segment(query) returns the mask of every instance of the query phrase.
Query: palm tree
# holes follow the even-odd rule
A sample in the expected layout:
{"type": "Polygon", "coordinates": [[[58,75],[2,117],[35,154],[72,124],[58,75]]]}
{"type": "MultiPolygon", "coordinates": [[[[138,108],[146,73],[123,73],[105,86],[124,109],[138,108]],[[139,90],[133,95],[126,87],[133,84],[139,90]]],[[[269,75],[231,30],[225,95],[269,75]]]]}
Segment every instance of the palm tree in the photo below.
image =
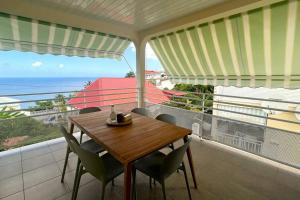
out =
{"type": "Polygon", "coordinates": [[[92,83],[92,81],[88,80],[90,81],[86,81],[84,84],[84,88],[85,88],[91,85],[92,83]]]}
{"type": "Polygon", "coordinates": [[[24,114],[18,111],[12,111],[12,109],[7,107],[8,106],[3,106],[5,107],[0,108],[0,119],[6,119],[13,118],[21,116],[24,116],[24,114]]]}

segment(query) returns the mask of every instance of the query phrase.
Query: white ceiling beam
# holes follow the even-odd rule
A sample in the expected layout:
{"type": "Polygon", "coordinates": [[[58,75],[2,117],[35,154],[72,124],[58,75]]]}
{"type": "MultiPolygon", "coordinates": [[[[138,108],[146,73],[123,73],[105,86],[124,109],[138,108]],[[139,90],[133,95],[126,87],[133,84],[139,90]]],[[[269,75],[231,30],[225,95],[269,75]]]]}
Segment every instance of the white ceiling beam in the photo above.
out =
{"type": "Polygon", "coordinates": [[[240,13],[257,8],[272,4],[277,2],[284,1],[282,0],[230,0],[223,3],[218,4],[202,10],[195,12],[185,16],[174,19],[146,29],[139,32],[139,37],[148,40],[150,39],[150,37],[156,36],[169,33],[175,31],[211,21],[229,16],[240,13]]]}
{"type": "Polygon", "coordinates": [[[56,8],[56,9],[38,4],[32,3],[27,2],[29,1],[17,0],[1,0],[0,7],[0,12],[8,13],[9,14],[31,18],[33,19],[46,21],[59,24],[85,29],[93,31],[106,33],[124,37],[128,38],[132,40],[137,40],[137,32],[132,29],[132,27],[119,23],[113,23],[109,21],[96,19],[72,14],[65,12],[61,9],[56,8]]]}

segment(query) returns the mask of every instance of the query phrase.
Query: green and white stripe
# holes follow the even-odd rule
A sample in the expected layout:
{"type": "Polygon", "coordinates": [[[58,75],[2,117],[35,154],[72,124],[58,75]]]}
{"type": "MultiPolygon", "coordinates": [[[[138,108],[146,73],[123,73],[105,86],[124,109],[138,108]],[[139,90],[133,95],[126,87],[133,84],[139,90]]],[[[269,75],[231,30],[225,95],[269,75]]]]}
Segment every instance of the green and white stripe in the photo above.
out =
{"type": "Polygon", "coordinates": [[[11,15],[4,13],[0,13],[0,50],[8,51],[9,50],[27,51],[34,52],[41,54],[50,53],[48,54],[86,57],[106,57],[119,59],[131,41],[129,39],[92,31],[57,24],[11,15]]]}
{"type": "Polygon", "coordinates": [[[152,38],[150,44],[158,56],[171,80],[175,82],[232,86],[271,87],[300,88],[300,55],[300,32],[300,0],[291,0],[289,1],[284,1],[231,16],[212,21],[192,27],[152,38]]]}

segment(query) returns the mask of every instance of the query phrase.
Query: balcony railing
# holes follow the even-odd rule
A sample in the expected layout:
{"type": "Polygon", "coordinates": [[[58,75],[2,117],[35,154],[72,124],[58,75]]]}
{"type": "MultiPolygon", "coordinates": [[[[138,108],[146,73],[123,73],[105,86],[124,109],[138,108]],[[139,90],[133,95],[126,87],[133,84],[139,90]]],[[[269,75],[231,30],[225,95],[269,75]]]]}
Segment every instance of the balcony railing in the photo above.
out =
{"type": "MultiPolygon", "coordinates": [[[[298,102],[273,100],[271,99],[249,98],[234,96],[185,92],[188,95],[180,96],[165,94],[163,101],[162,96],[157,90],[147,89],[145,92],[145,101],[149,116],[154,117],[161,113],[167,113],[176,116],[177,121],[177,125],[192,129],[194,134],[204,139],[212,140],[221,143],[267,158],[298,168],[300,168],[300,129],[294,128],[300,126],[300,120],[292,120],[285,117],[281,118],[276,117],[275,113],[286,113],[290,115],[300,114],[297,110],[285,109],[274,107],[269,107],[258,105],[257,102],[276,102],[293,106],[300,105],[298,102]],[[242,99],[244,102],[238,102],[237,99],[242,99]]],[[[116,105],[116,110],[124,110],[128,111],[137,106],[137,88],[128,88],[124,89],[92,90],[83,92],[81,91],[61,91],[48,93],[20,94],[0,95],[7,97],[16,97],[22,99],[26,97],[24,100],[12,102],[4,102],[0,103],[0,109],[11,104],[21,104],[20,108],[11,110],[4,110],[3,113],[11,113],[22,112],[21,116],[5,119],[0,119],[1,135],[0,141],[2,150],[19,146],[38,142],[61,136],[58,129],[58,125],[62,123],[67,123],[68,116],[78,114],[78,110],[83,107],[98,106],[103,110],[110,109],[109,105],[116,105]],[[55,102],[52,106],[34,110],[28,106],[34,106],[36,102],[44,102],[46,101],[55,102]],[[55,95],[69,95],[74,93],[75,95],[62,98],[63,103],[56,100],[55,95]],[[70,103],[71,99],[81,100],[70,103]]]]}
{"type": "Polygon", "coordinates": [[[3,97],[13,97],[19,99],[16,101],[0,102],[0,150],[4,150],[55,138],[62,136],[59,130],[59,124],[67,124],[69,115],[78,115],[80,108],[96,106],[104,110],[110,109],[110,105],[115,105],[117,110],[126,110],[131,109],[137,106],[136,98],[137,88],[113,89],[101,90],[67,91],[50,92],[40,93],[32,93],[16,94],[0,95],[3,97]]]}
{"type": "MultiPolygon", "coordinates": [[[[160,113],[168,113],[176,116],[178,125],[192,129],[194,134],[198,135],[203,138],[215,141],[224,144],[267,158],[298,168],[300,168],[300,120],[295,116],[300,114],[296,108],[300,102],[258,98],[244,97],[230,95],[208,94],[193,92],[186,92],[188,95],[183,96],[169,95],[170,102],[158,104],[147,103],[149,113],[154,116],[160,113]],[[278,104],[281,106],[263,106],[269,102],[274,105],[278,104]],[[206,105],[208,101],[212,101],[210,106],[206,105]],[[187,97],[192,94],[193,97],[187,97]],[[284,107],[290,107],[285,110],[284,107]]],[[[154,93],[151,89],[146,91],[148,95],[154,93]]]]}

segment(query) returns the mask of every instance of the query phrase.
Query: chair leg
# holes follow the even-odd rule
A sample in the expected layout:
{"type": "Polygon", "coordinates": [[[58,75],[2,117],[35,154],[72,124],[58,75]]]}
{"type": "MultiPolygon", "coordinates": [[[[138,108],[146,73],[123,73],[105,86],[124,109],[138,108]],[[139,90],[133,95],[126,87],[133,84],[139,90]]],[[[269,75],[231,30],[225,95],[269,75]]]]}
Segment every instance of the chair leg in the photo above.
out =
{"type": "Polygon", "coordinates": [[[78,157],[77,164],[75,172],[75,177],[74,181],[76,181],[79,174],[80,166],[81,162],[79,158],[78,157]]]}
{"type": "Polygon", "coordinates": [[[172,150],[173,152],[175,148],[173,142],[172,144],[171,142],[170,147],[172,150]]]}
{"type": "Polygon", "coordinates": [[[105,194],[106,183],[103,183],[102,181],[102,187],[101,200],[104,200],[105,194]]]}
{"type": "Polygon", "coordinates": [[[61,179],[61,183],[62,183],[64,182],[64,178],[67,165],[68,161],[69,155],[71,152],[70,148],[69,147],[68,145],[66,152],[65,160],[63,170],[61,179]]]}
{"type": "Polygon", "coordinates": [[[191,197],[191,194],[189,184],[187,175],[186,170],[184,163],[182,163],[184,175],[185,177],[186,186],[188,191],[189,199],[189,200],[193,199],[191,197]]]}
{"type": "Polygon", "coordinates": [[[78,171],[77,170],[77,175],[75,177],[73,188],[72,198],[70,199],[75,200],[77,199],[77,196],[79,188],[81,178],[83,170],[83,166],[81,164],[78,171]]]}
{"type": "Polygon", "coordinates": [[[164,180],[161,182],[163,195],[164,200],[166,200],[166,193],[165,188],[165,184],[164,180]]]}
{"type": "Polygon", "coordinates": [[[83,134],[84,134],[81,130],[80,135],[80,143],[79,141],[80,145],[82,142],[83,134]]]}
{"type": "Polygon", "coordinates": [[[149,184],[151,190],[152,188],[152,179],[149,175],[149,184]]]}
{"type": "Polygon", "coordinates": [[[112,179],[112,186],[115,186],[114,179],[112,179]]]}

